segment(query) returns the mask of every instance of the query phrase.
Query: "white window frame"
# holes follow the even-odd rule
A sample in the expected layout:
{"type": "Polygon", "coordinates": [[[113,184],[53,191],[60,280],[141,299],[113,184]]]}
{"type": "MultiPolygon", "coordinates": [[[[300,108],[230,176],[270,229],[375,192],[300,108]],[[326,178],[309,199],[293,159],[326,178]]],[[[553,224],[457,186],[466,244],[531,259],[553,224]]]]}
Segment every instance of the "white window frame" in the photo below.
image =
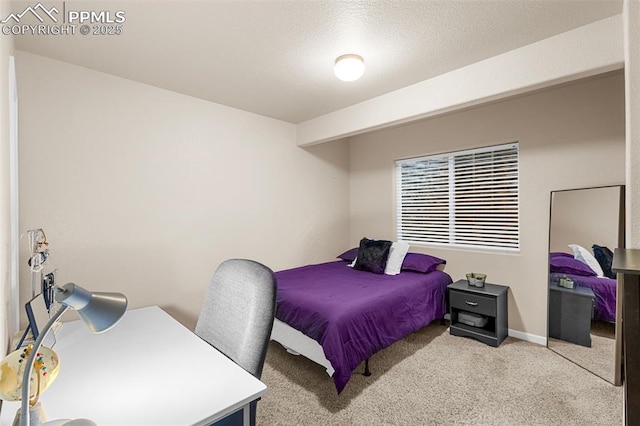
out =
{"type": "MultiPolygon", "coordinates": [[[[396,219],[397,239],[415,245],[520,252],[519,142],[513,142],[506,144],[399,160],[396,161],[396,219]],[[493,198],[492,208],[486,200],[477,200],[477,194],[471,193],[474,200],[456,201],[456,159],[458,163],[458,172],[476,170],[481,174],[486,173],[485,181],[473,189],[482,195],[488,191],[493,198]],[[474,155],[487,153],[506,154],[507,172],[500,171],[500,167],[504,165],[502,157],[499,161],[487,161],[486,156],[476,162],[474,155]],[[478,217],[484,217],[485,221],[474,221],[471,215],[463,209],[478,205],[478,217]],[[435,195],[418,195],[411,206],[405,191],[428,192],[435,195]],[[433,230],[429,233],[422,230],[428,226],[433,230]],[[403,218],[411,218],[410,223],[403,223],[403,218]],[[420,174],[419,168],[425,169],[426,174],[420,174]],[[495,221],[498,216],[503,216],[503,221],[495,221]],[[496,182],[496,175],[504,180],[496,182]],[[496,199],[499,212],[495,210],[496,199]],[[403,181],[403,166],[406,172],[403,181]],[[403,194],[408,201],[403,200],[403,194]],[[413,216],[408,211],[413,210],[413,216]]],[[[458,189],[476,181],[468,178],[468,180],[457,179],[458,189]]]]}

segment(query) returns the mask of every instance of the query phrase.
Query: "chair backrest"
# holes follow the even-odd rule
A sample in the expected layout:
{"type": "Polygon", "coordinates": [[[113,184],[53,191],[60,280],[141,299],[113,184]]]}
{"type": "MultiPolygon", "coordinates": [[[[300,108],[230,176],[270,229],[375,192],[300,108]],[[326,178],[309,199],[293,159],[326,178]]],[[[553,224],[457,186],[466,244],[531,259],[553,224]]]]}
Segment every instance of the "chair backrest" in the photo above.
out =
{"type": "Polygon", "coordinates": [[[273,325],[275,312],[277,281],[272,270],[257,262],[244,259],[230,259],[219,265],[212,278],[195,329],[195,333],[256,377],[260,378],[273,325]]]}

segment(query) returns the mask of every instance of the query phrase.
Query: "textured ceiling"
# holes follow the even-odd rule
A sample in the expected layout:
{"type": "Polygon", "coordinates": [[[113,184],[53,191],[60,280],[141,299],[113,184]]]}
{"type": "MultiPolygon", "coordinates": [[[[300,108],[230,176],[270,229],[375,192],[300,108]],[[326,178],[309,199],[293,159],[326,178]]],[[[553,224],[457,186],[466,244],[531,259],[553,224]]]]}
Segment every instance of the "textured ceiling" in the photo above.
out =
{"type": "Polygon", "coordinates": [[[360,102],[478,61],[622,12],[622,0],[543,0],[397,1],[153,1],[65,2],[66,10],[123,10],[127,13],[122,35],[102,36],[18,36],[16,43],[19,49],[226,105],[296,123],[360,102]],[[334,58],[345,53],[357,53],[365,58],[367,69],[362,79],[351,83],[339,81],[332,73],[334,58]]]}

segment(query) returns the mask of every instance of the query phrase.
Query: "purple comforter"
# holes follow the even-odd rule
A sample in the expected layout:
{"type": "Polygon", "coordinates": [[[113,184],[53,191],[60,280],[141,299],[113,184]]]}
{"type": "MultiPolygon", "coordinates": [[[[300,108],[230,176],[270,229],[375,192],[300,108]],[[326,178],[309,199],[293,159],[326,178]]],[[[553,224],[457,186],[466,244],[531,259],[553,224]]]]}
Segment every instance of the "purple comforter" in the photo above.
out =
{"type": "Polygon", "coordinates": [[[350,268],[347,262],[337,261],[314,265],[310,265],[282,271],[276,273],[278,284],[276,317],[320,343],[326,356],[335,370],[333,378],[339,394],[351,378],[351,372],[364,360],[383,348],[430,323],[434,319],[444,318],[445,310],[445,300],[446,288],[452,281],[449,275],[438,270],[427,274],[415,272],[403,272],[396,276],[379,275],[350,268]]]}
{"type": "Polygon", "coordinates": [[[589,288],[592,290],[595,296],[595,302],[594,315],[593,319],[610,322],[615,322],[616,314],[616,290],[617,284],[616,280],[604,277],[572,275],[574,274],[551,273],[550,278],[552,282],[558,282],[561,276],[566,276],[572,279],[577,286],[589,288]]]}

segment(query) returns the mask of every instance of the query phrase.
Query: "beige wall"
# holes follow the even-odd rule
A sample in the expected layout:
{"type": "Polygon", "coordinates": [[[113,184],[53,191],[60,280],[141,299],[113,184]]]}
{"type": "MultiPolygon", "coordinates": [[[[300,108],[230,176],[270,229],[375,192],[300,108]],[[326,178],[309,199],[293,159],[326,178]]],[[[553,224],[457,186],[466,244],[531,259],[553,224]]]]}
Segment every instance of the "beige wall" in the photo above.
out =
{"type": "MultiPolygon", "coordinates": [[[[304,150],[296,146],[294,125],[22,52],[17,57],[20,98],[20,230],[43,227],[51,244],[50,268],[58,268],[58,282],[73,281],[90,289],[126,292],[132,307],[158,304],[189,327],[194,325],[209,279],[219,263],[230,257],[246,257],[262,262],[275,270],[332,259],[348,245],[348,145],[342,140],[304,150]]],[[[21,279],[21,298],[29,293],[30,283],[21,279]]],[[[27,256],[23,245],[21,259],[27,256]]],[[[27,277],[26,267],[20,274],[27,277]]]]}
{"type": "Polygon", "coordinates": [[[549,242],[550,252],[560,252],[573,253],[568,244],[577,244],[592,252],[592,245],[605,246],[612,250],[618,247],[620,212],[619,208],[621,195],[619,186],[606,187],[554,192],[552,193],[549,242]]]}
{"type": "MultiPolygon", "coordinates": [[[[11,284],[12,280],[11,273],[10,190],[10,165],[9,161],[10,153],[9,98],[9,58],[13,53],[13,38],[5,35],[0,35],[0,343],[0,358],[6,354],[9,331],[9,326],[12,322],[11,316],[14,311],[11,306],[12,294],[11,284]]],[[[0,16],[5,16],[8,10],[6,3],[2,2],[0,6],[0,16]]]]}
{"type": "Polygon", "coordinates": [[[623,32],[625,65],[626,137],[626,201],[627,205],[626,214],[626,248],[640,249],[640,186],[637,182],[640,182],[640,2],[633,0],[625,0],[623,4],[623,32]]]}
{"type": "MultiPolygon", "coordinates": [[[[511,254],[413,247],[448,259],[447,271],[457,280],[470,270],[488,272],[490,282],[510,284],[510,329],[546,336],[546,255],[548,240],[550,190],[624,183],[624,80],[620,73],[391,129],[352,138],[348,146],[341,141],[319,145],[306,150],[296,148],[293,125],[21,52],[18,59],[21,125],[20,155],[21,231],[43,226],[52,244],[50,266],[58,268],[59,282],[73,281],[91,288],[126,292],[133,307],[158,303],[187,325],[193,326],[207,282],[216,265],[228,257],[251,257],[277,269],[329,259],[364,236],[395,238],[394,160],[402,158],[496,144],[518,140],[521,148],[521,253],[511,254]]],[[[28,293],[29,283],[22,279],[23,294],[28,293]]]]}
{"type": "Polygon", "coordinates": [[[509,329],[546,337],[547,283],[547,263],[550,191],[591,186],[624,183],[625,175],[624,79],[621,73],[602,78],[594,79],[412,124],[351,138],[350,147],[350,244],[355,245],[362,236],[395,239],[395,160],[428,154],[439,153],[516,141],[520,141],[520,173],[521,249],[519,254],[498,253],[479,251],[411,247],[415,251],[425,251],[447,259],[447,270],[454,280],[462,278],[467,271],[487,272],[489,282],[505,284],[511,287],[509,298],[509,329]]]}

